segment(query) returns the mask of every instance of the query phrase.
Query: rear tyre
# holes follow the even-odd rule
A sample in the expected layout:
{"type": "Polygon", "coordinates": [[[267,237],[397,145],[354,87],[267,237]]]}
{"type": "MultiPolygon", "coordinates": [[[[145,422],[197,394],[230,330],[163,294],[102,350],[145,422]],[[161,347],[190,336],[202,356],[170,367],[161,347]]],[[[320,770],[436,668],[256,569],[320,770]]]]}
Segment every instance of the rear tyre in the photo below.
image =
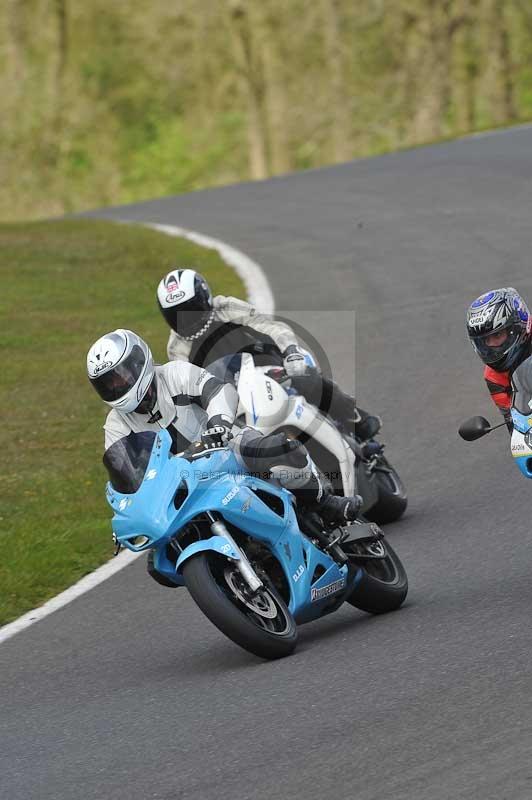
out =
{"type": "Polygon", "coordinates": [[[378,494],[378,501],[365,514],[366,518],[379,524],[391,523],[399,519],[407,508],[408,501],[405,488],[395,469],[382,456],[373,473],[376,482],[378,494]]]}
{"type": "Polygon", "coordinates": [[[362,575],[347,602],[361,610],[374,614],[381,614],[396,610],[403,604],[408,592],[408,579],[404,568],[399,558],[392,548],[385,540],[381,539],[369,547],[385,548],[386,557],[382,559],[356,559],[356,563],[362,570],[362,575]]]}
{"type": "Polygon", "coordinates": [[[192,597],[205,616],[223,633],[242,648],[264,659],[277,659],[291,654],[296,647],[298,634],[296,623],[281,597],[272,587],[266,586],[252,597],[246,590],[246,586],[233,563],[215,554],[202,553],[191,558],[183,564],[182,570],[186,585],[192,597]]]}

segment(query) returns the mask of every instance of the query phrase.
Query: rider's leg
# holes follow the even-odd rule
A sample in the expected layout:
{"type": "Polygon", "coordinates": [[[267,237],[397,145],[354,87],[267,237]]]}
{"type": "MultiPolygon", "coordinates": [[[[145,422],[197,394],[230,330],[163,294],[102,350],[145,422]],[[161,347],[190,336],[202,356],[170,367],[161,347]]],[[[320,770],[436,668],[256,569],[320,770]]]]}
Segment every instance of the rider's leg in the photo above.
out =
{"type": "Polygon", "coordinates": [[[321,411],[342,424],[348,432],[354,432],[362,441],[366,441],[377,434],[381,426],[381,421],[379,417],[371,414],[356,406],[354,398],[343,391],[336,382],[323,376],[317,370],[311,369],[304,375],[291,378],[292,385],[299,392],[312,404],[317,406],[321,411]]]}
{"type": "Polygon", "coordinates": [[[291,491],[304,506],[312,510],[316,510],[327,523],[341,524],[356,519],[363,500],[357,495],[350,497],[338,497],[325,491],[316,469],[305,447],[298,441],[289,439],[284,433],[263,435],[250,428],[246,428],[236,435],[230,445],[240,457],[247,470],[265,479],[275,477],[283,487],[291,491]]]}

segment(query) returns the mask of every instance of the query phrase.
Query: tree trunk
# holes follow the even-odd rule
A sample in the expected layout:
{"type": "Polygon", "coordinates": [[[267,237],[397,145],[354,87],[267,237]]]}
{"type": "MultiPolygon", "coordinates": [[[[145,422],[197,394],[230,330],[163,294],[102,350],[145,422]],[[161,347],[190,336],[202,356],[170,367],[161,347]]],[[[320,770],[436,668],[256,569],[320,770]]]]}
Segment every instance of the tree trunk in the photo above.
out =
{"type": "Polygon", "coordinates": [[[495,118],[498,123],[504,123],[516,119],[517,115],[515,103],[514,90],[513,65],[511,56],[510,37],[506,12],[507,5],[506,0],[492,0],[492,21],[495,38],[495,48],[498,65],[498,89],[494,112],[495,118]]]}
{"type": "Polygon", "coordinates": [[[62,91],[68,56],[68,17],[67,0],[54,0],[58,31],[58,49],[57,72],[57,85],[60,91],[62,91]]]}
{"type": "Polygon", "coordinates": [[[423,86],[421,93],[421,100],[415,122],[415,137],[418,142],[435,140],[441,137],[445,131],[451,99],[451,68],[453,41],[457,28],[456,21],[453,17],[453,0],[428,0],[425,23],[426,37],[424,67],[422,74],[423,86]]]}
{"type": "Polygon", "coordinates": [[[265,95],[263,69],[256,41],[253,23],[250,18],[249,0],[231,0],[229,8],[229,16],[235,49],[238,56],[239,72],[243,83],[247,106],[248,159],[251,177],[255,179],[261,179],[268,176],[267,144],[264,121],[264,99],[265,95]]]}
{"type": "Polygon", "coordinates": [[[458,132],[475,130],[477,110],[477,79],[479,71],[479,50],[478,17],[480,0],[460,0],[458,7],[459,12],[462,16],[463,23],[462,28],[457,37],[458,79],[455,83],[454,90],[456,113],[456,127],[458,132]]]}
{"type": "Polygon", "coordinates": [[[268,135],[271,172],[277,174],[288,172],[291,166],[288,138],[288,104],[286,94],[286,86],[281,48],[282,30],[283,21],[280,17],[279,7],[276,9],[266,4],[261,8],[264,15],[261,22],[261,53],[264,66],[265,106],[266,117],[268,125],[268,135]]]}
{"type": "Polygon", "coordinates": [[[331,135],[333,159],[337,162],[345,161],[352,157],[352,150],[350,142],[351,122],[350,94],[347,90],[345,78],[345,70],[343,52],[341,8],[341,0],[322,0],[323,17],[327,67],[330,89],[332,118],[331,135]]]}
{"type": "Polygon", "coordinates": [[[7,8],[7,26],[8,30],[7,43],[8,61],[13,79],[17,95],[21,89],[26,73],[26,67],[24,53],[25,40],[26,36],[24,17],[24,10],[19,0],[9,0],[7,8]]]}

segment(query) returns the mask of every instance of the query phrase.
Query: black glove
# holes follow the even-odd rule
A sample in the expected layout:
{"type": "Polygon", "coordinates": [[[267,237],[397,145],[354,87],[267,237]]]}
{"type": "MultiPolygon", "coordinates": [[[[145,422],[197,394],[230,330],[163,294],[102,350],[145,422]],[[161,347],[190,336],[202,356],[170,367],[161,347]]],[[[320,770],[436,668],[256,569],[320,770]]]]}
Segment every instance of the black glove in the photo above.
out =
{"type": "Polygon", "coordinates": [[[201,441],[206,449],[214,449],[224,447],[232,437],[231,429],[233,424],[219,415],[208,419],[207,426],[201,435],[201,441]]]}

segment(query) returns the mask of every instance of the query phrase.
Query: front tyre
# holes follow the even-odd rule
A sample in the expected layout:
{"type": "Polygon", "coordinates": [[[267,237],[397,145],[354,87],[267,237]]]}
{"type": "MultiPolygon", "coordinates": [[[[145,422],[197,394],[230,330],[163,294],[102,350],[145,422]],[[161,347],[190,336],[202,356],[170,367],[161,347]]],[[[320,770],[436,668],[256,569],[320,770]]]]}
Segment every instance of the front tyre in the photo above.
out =
{"type": "Polygon", "coordinates": [[[203,553],[191,558],[183,564],[182,570],[186,585],[192,597],[205,616],[223,633],[234,642],[246,650],[264,659],[277,659],[291,654],[297,645],[297,629],[295,621],[282,599],[272,587],[266,586],[251,597],[237,569],[232,562],[213,553],[203,553]]]}
{"type": "Polygon", "coordinates": [[[365,514],[366,518],[379,524],[385,524],[393,522],[399,519],[406,509],[408,500],[405,488],[396,471],[382,455],[373,471],[373,475],[376,482],[378,497],[377,501],[365,514]]]}
{"type": "Polygon", "coordinates": [[[383,547],[386,554],[384,558],[370,558],[364,559],[362,555],[357,553],[356,563],[362,570],[362,575],[347,601],[359,609],[374,614],[381,614],[396,610],[403,604],[408,592],[408,581],[406,573],[401,561],[391,546],[382,538],[368,546],[375,549],[374,553],[381,552],[383,547]]]}

